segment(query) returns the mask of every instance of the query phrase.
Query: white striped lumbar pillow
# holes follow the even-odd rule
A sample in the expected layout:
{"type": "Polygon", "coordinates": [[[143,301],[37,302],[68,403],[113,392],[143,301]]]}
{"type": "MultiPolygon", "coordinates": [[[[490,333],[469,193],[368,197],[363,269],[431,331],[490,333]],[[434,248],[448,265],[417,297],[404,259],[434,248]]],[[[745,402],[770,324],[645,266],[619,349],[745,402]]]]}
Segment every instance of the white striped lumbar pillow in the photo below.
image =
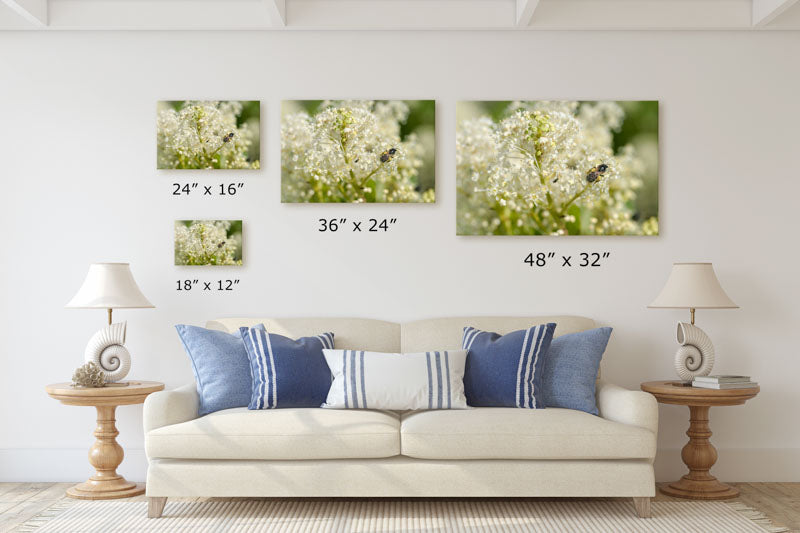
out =
{"type": "Polygon", "coordinates": [[[404,354],[374,352],[355,350],[324,349],[323,354],[333,376],[333,381],[323,408],[354,409],[420,410],[427,409],[467,409],[463,380],[467,350],[436,351],[404,354]]]}

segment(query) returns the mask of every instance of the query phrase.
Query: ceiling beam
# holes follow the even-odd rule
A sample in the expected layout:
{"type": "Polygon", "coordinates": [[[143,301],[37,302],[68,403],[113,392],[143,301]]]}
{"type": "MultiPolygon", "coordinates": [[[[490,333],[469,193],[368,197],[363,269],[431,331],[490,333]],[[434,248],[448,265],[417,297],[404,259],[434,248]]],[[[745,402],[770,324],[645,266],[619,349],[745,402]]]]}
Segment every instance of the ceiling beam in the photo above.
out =
{"type": "Polygon", "coordinates": [[[515,13],[515,0],[287,0],[286,5],[288,24],[286,28],[294,30],[331,29],[340,30],[409,30],[464,29],[514,29],[515,13]]]}
{"type": "Polygon", "coordinates": [[[3,0],[1,1],[30,23],[39,27],[46,27],[48,24],[48,0],[3,0]]]}
{"type": "Polygon", "coordinates": [[[539,0],[516,0],[516,26],[526,27],[529,26],[533,18],[534,13],[539,3],[539,0]]]}
{"type": "Polygon", "coordinates": [[[264,0],[62,0],[49,0],[49,21],[48,30],[168,30],[264,30],[280,28],[265,6],[264,0]]]}
{"type": "Polygon", "coordinates": [[[529,28],[539,30],[566,30],[579,31],[602,30],[608,31],[635,30],[702,30],[751,29],[752,0],[552,0],[540,2],[529,28]]]}
{"type": "Polygon", "coordinates": [[[275,25],[282,26],[286,26],[286,0],[263,0],[267,6],[267,8],[272,16],[273,20],[275,21],[275,25]]]}
{"type": "Polygon", "coordinates": [[[776,19],[799,0],[752,0],[752,25],[755,27],[764,27],[776,19]]]}
{"type": "Polygon", "coordinates": [[[0,30],[289,30],[481,30],[546,31],[699,30],[800,30],[800,0],[433,0],[0,0],[0,30]]]}

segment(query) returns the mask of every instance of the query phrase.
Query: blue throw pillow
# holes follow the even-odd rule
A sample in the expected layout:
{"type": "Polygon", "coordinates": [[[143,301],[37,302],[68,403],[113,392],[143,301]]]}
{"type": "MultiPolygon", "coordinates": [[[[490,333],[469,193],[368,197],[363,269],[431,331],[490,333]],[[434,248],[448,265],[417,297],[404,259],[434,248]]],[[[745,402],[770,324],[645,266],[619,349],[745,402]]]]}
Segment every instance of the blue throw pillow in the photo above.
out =
{"type": "Polygon", "coordinates": [[[576,333],[564,335],[554,339],[550,346],[543,372],[543,388],[546,407],[558,407],[579,410],[596,415],[600,414],[596,404],[596,394],[595,385],[601,360],[612,332],[612,327],[604,327],[576,333]]]}
{"type": "Polygon", "coordinates": [[[248,356],[252,378],[252,385],[248,409],[258,409],[320,407],[325,401],[332,382],[332,376],[321,350],[334,348],[334,333],[326,333],[313,337],[305,337],[295,340],[280,335],[267,333],[264,329],[242,327],[240,330],[248,356]]]}
{"type": "Polygon", "coordinates": [[[465,392],[468,405],[478,407],[513,407],[537,409],[545,407],[541,388],[544,360],[552,339],[556,324],[549,323],[513,332],[502,336],[496,333],[485,332],[471,327],[464,328],[462,348],[468,350],[464,379],[465,392]]]}
{"type": "MultiPolygon", "coordinates": [[[[249,359],[239,330],[232,335],[226,332],[185,325],[177,325],[176,328],[186,351],[191,360],[200,402],[198,414],[202,416],[220,410],[247,406],[250,400],[251,386],[251,379],[249,359]]],[[[263,331],[264,325],[255,326],[263,331]]]]}

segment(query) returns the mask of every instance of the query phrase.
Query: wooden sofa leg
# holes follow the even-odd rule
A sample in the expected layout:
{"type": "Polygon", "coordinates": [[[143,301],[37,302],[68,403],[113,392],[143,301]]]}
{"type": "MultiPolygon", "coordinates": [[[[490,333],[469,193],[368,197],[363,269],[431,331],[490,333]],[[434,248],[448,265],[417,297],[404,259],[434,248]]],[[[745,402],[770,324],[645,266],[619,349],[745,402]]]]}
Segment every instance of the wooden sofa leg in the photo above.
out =
{"type": "Polygon", "coordinates": [[[651,518],[651,497],[633,497],[633,501],[636,512],[639,518],[651,518]]]}
{"type": "Polygon", "coordinates": [[[148,497],[148,518],[161,518],[165,505],[167,501],[167,497],[148,497]]]}

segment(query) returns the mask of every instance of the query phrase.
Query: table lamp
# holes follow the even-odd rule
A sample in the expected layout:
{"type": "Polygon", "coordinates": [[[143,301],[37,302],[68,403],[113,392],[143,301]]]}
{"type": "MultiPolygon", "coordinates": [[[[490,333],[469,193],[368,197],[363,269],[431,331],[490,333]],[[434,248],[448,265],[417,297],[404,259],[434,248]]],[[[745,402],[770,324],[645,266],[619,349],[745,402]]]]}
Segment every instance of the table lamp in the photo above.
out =
{"type": "Polygon", "coordinates": [[[711,263],[674,263],[668,280],[660,293],[647,308],[681,308],[690,310],[690,323],[677,322],[677,341],[680,346],[675,357],[675,369],[682,380],[690,381],[696,376],[708,376],[714,364],[714,350],[712,342],[706,333],[695,325],[695,309],[721,309],[738,307],[728,296],[722,288],[716,276],[711,263]]]}
{"type": "Polygon", "coordinates": [[[107,382],[118,382],[126,376],[130,369],[131,359],[128,350],[124,347],[127,322],[112,324],[112,309],[133,308],[153,308],[154,306],[141,292],[133,277],[128,263],[96,263],[90,265],[86,278],[77,293],[65,307],[70,308],[108,309],[108,326],[98,331],[90,340],[86,348],[84,358],[86,362],[93,362],[103,369],[107,382]]]}

